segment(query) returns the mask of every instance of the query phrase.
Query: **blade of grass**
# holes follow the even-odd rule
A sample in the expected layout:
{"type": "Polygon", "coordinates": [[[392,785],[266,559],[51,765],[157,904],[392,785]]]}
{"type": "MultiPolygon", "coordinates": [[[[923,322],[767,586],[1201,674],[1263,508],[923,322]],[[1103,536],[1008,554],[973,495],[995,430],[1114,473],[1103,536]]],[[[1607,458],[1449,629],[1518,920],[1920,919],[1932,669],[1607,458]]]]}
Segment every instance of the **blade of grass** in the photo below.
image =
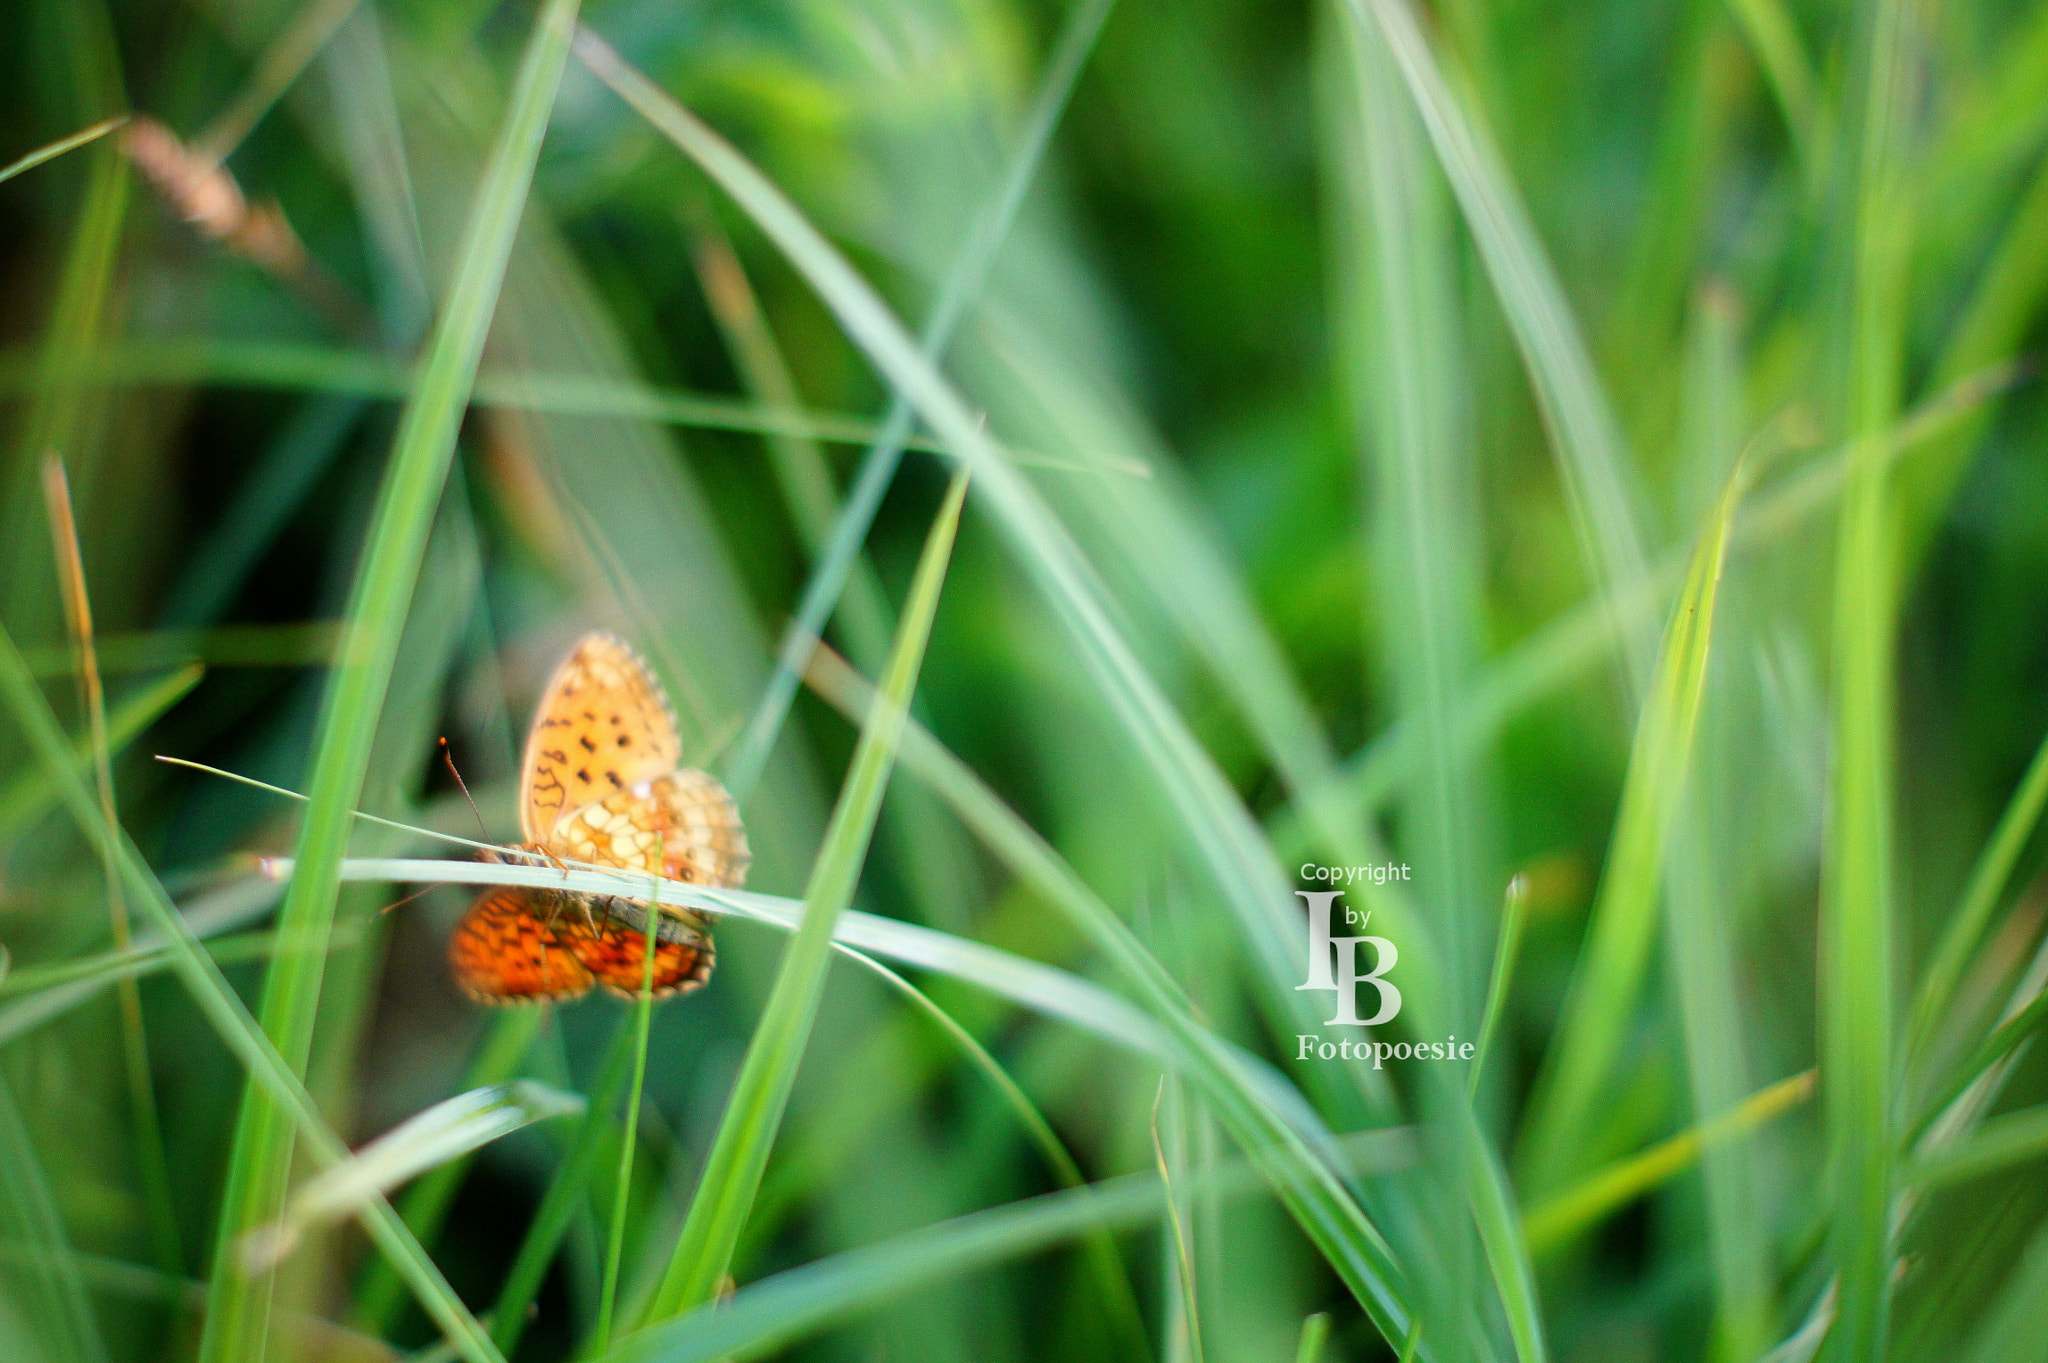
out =
{"type": "Polygon", "coordinates": [[[612,1213],[597,1314],[594,1348],[600,1355],[610,1347],[621,1266],[625,1255],[625,1228],[629,1206],[653,1004],[652,979],[657,950],[659,915],[650,913],[645,917],[642,983],[635,1011],[632,1074],[627,1086],[627,1108],[621,1132],[619,1163],[614,1184],[612,1213]]]}
{"type": "Polygon", "coordinates": [[[1183,1222],[1179,1196],[1175,1189],[1173,1175],[1159,1131],[1159,1109],[1166,1095],[1166,1077],[1162,1076],[1152,1109],[1150,1134],[1172,1241],[1174,1278],[1180,1289],[1179,1300],[1188,1351],[1195,1363],[1203,1363],[1204,1355],[1194,1264],[1183,1222]]]}
{"type": "Polygon", "coordinates": [[[1816,79],[1790,12],[1781,0],[1730,0],[1730,5],[1768,83],[1783,118],[1798,161],[1810,175],[1816,172],[1814,159],[1819,111],[1816,79]]]}
{"type": "MultiPolygon", "coordinates": [[[[205,1019],[243,1067],[295,1125],[310,1154],[324,1167],[346,1159],[347,1148],[325,1125],[303,1083],[236,995],[138,852],[121,831],[106,824],[86,782],[68,753],[62,732],[7,630],[0,624],[0,694],[59,792],[68,813],[96,849],[112,848],[126,886],[171,949],[175,967],[205,1019]]],[[[469,1363],[505,1363],[389,1204],[379,1199],[365,1206],[360,1217],[376,1245],[395,1260],[429,1316],[460,1347],[469,1363]]]]}
{"type": "MultiPolygon", "coordinates": [[[[496,1019],[462,1080],[465,1091],[486,1088],[510,1081],[550,1015],[545,1007],[511,1010],[496,1019]]],[[[471,1162],[460,1158],[437,1167],[412,1186],[397,1206],[401,1216],[425,1245],[434,1243],[471,1162]]],[[[380,1258],[367,1265],[355,1293],[355,1321],[365,1333],[381,1337],[388,1333],[399,1307],[405,1302],[405,1285],[388,1262],[380,1258]]]]}
{"type": "Polygon", "coordinates": [[[968,485],[964,473],[955,477],[929,536],[900,621],[881,689],[864,722],[855,754],[807,885],[803,920],[787,952],[735,1085],[670,1264],[648,1309],[647,1321],[667,1318],[711,1299],[725,1275],[772,1146],[822,992],[833,927],[852,897],[907,717],[907,707],[923,657],[968,485]]]}
{"type": "MultiPolygon", "coordinates": [[[[105,727],[106,743],[110,752],[120,752],[188,694],[205,674],[204,667],[194,662],[154,682],[125,699],[107,715],[105,727]]],[[[18,773],[0,793],[0,839],[6,838],[48,810],[57,797],[53,783],[37,768],[18,773]]],[[[73,752],[82,763],[91,759],[91,739],[82,734],[73,741],[73,752]]]]}
{"type": "MultiPolygon", "coordinates": [[[[566,59],[578,0],[546,0],[527,42],[503,124],[480,181],[457,253],[456,273],[413,391],[403,411],[350,601],[339,665],[325,693],[315,741],[308,809],[299,835],[298,866],[280,914],[280,931],[308,946],[302,955],[280,957],[266,974],[261,1013],[264,1029],[297,1074],[308,1056],[338,886],[336,875],[368,768],[373,738],[437,506],[566,59]]],[[[290,1168],[291,1128],[263,1091],[251,1082],[238,1117],[218,1233],[215,1263],[226,1264],[237,1237],[274,1216],[290,1168]]],[[[199,1356],[204,1363],[260,1358],[271,1294],[263,1279],[214,1272],[199,1356]]]]}
{"type": "Polygon", "coordinates": [[[245,85],[189,145],[194,155],[208,165],[217,165],[227,159],[309,64],[332,35],[353,12],[360,0],[308,0],[257,61],[245,85]]]}
{"type": "Polygon", "coordinates": [[[1328,1313],[1316,1312],[1304,1318],[1297,1346],[1295,1363],[1320,1363],[1329,1337],[1331,1325],[1328,1313]]]}
{"type": "Polygon", "coordinates": [[[1527,876],[1518,874],[1511,879],[1503,898],[1503,913],[1475,1053],[1470,1065],[1468,1093],[1476,1100],[1485,1066],[1506,1007],[1527,916],[1529,894],[1527,876]]]}
{"type": "Polygon", "coordinates": [[[1715,509],[1702,528],[1685,584],[1668,624],[1633,743],[1601,885],[1579,963],[1524,1126],[1525,1186],[1537,1195],[1549,1192],[1577,1173],[1573,1154],[1613,1071],[1650,957],[1670,835],[1687,785],[1714,630],[1715,609],[1732,526],[1747,480],[1746,464],[1732,474],[1715,509]]]}
{"type": "Polygon", "coordinates": [[[239,1257],[245,1272],[262,1272],[282,1261],[312,1227],[355,1214],[366,1202],[425,1172],[439,1168],[532,1123],[582,1111],[583,1099],[525,1080],[463,1092],[423,1110],[343,1160],[295,1187],[279,1220],[252,1231],[241,1240],[239,1257]]]}
{"type": "MultiPolygon", "coordinates": [[[[0,998],[30,995],[72,984],[89,983],[104,986],[124,977],[137,977],[170,968],[173,959],[171,949],[162,945],[151,946],[138,943],[127,951],[100,953],[82,958],[28,967],[0,975],[0,998]]],[[[275,951],[279,940],[274,932],[253,932],[206,940],[208,954],[220,965],[266,958],[275,951]]],[[[333,939],[337,949],[353,944],[356,935],[337,931],[333,939]]]]}
{"type": "MultiPolygon", "coordinates": [[[[68,482],[62,461],[51,451],[42,464],[43,485],[66,619],[76,653],[93,775],[102,814],[110,828],[119,826],[111,764],[105,697],[96,657],[91,607],[68,482]]],[[[133,1143],[158,1267],[168,1273],[182,1269],[183,1256],[152,1072],[139,986],[131,975],[116,981],[130,1116],[136,1127],[133,1143]]],[[[132,947],[129,916],[117,869],[110,854],[102,858],[113,950],[123,953],[132,947]]]]}
{"type": "Polygon", "coordinates": [[[127,122],[127,116],[123,115],[106,119],[28,153],[0,169],[0,183],[4,181],[86,144],[119,128],[127,122]]]}
{"type": "Polygon", "coordinates": [[[1743,1137],[1774,1117],[1808,1100],[1815,1092],[1816,1072],[1807,1071],[1766,1087],[1734,1107],[1637,1154],[1598,1170],[1559,1194],[1531,1208],[1525,1218],[1525,1231],[1532,1253],[1543,1256],[1696,1163],[1704,1152],[1743,1137]]]}
{"type": "MultiPolygon", "coordinates": [[[[818,556],[796,613],[783,637],[774,670],[726,766],[726,784],[743,807],[768,760],[806,665],[812,641],[820,637],[854,569],[859,550],[905,449],[915,447],[908,438],[918,406],[895,384],[882,429],[871,444],[823,554],[818,556]]],[[[1066,20],[999,186],[978,217],[943,280],[920,337],[921,354],[934,366],[943,359],[956,329],[986,281],[1115,0],[1080,0],[1066,20]]]]}
{"type": "Polygon", "coordinates": [[[1902,1171],[1904,1181],[1914,1186],[1932,1190],[2001,1171],[2048,1153],[2048,1106],[2035,1106],[1989,1118],[1971,1135],[1927,1159],[1920,1160],[1902,1171]]]}
{"type": "Polygon", "coordinates": [[[1826,1153],[1832,1177],[1830,1249],[1841,1283],[1830,1353],[1845,1360],[1882,1356],[1890,1317],[1893,1120],[1892,887],[1897,531],[1889,471],[1881,452],[1895,422],[1904,338],[1902,294],[1908,207],[1900,182],[1908,83],[1907,8],[1900,0],[1884,0],[1856,12],[1851,115],[1845,161],[1850,168],[1840,240],[1840,411],[1853,451],[1836,546],[1831,652],[1835,692],[1829,825],[1822,861],[1820,936],[1820,1056],[1826,1084],[1826,1153]]]}
{"type": "MultiPolygon", "coordinates": [[[[1506,171],[1473,114],[1461,105],[1406,0],[1346,0],[1347,11],[1391,53],[1464,215],[1532,379],[1539,406],[1558,453],[1571,506],[1594,580],[1608,598],[1629,591],[1645,575],[1644,552],[1622,441],[1557,279],[1506,171]]],[[[1639,690],[1648,676],[1649,640],[1617,626],[1632,681],[1639,690]]]]}
{"type": "Polygon", "coordinates": [[[1976,861],[1959,906],[1947,922],[1915,994],[1906,1034],[1906,1054],[1915,1064],[1924,1063],[1934,1033],[2002,896],[2020,855],[2040,821],[2044,806],[2048,806],[2048,738],[2044,738],[1976,861]]]}

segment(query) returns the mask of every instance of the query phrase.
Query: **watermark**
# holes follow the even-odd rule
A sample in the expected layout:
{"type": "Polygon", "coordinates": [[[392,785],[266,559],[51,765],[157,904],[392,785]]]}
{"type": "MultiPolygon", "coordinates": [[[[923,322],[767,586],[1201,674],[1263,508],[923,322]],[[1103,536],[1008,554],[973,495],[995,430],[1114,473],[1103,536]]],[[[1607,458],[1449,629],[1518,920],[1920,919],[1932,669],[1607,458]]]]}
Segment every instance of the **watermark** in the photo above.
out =
{"type": "Polygon", "coordinates": [[[1348,885],[1362,882],[1381,885],[1396,881],[1404,882],[1411,879],[1411,867],[1406,863],[1389,862],[1359,866],[1332,866],[1304,862],[1298,869],[1298,875],[1303,880],[1348,885]]]}
{"type": "MultiPolygon", "coordinates": [[[[1335,1011],[1325,1025],[1375,1028],[1396,1019],[1404,1003],[1401,990],[1389,977],[1401,958],[1392,940],[1366,932],[1374,913],[1342,904],[1343,890],[1294,891],[1307,906],[1308,944],[1306,979],[1296,990],[1336,993],[1335,1011]],[[1372,1012],[1362,1016],[1362,1002],[1369,986],[1372,1012]],[[1337,935],[1339,913],[1343,927],[1360,931],[1337,935]]],[[[1330,1040],[1318,1034],[1297,1034],[1298,1059],[1369,1061],[1376,1070],[1390,1060],[1471,1060],[1477,1049],[1473,1043],[1459,1043],[1454,1035],[1440,1042],[1330,1040]]],[[[1408,866],[1392,862],[1378,867],[1301,867],[1304,878],[1333,882],[1372,878],[1374,873],[1387,872],[1387,879],[1407,879],[1408,866]]]]}

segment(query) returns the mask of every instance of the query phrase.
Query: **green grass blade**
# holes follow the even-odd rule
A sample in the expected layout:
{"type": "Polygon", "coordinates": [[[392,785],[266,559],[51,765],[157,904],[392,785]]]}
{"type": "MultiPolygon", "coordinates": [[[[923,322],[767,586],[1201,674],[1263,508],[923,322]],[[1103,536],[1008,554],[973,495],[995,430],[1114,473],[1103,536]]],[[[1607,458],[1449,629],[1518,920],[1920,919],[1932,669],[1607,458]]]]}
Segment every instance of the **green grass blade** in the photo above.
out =
{"type": "Polygon", "coordinates": [[[1947,922],[1915,994],[1906,1034],[1906,1054],[1916,1062],[1924,1062],[1934,1034],[1986,927],[1997,909],[2020,854],[2035,830],[2048,803],[2048,737],[2044,739],[1975,863],[1959,906],[1947,922]]]}
{"type": "MultiPolygon", "coordinates": [[[[478,188],[457,254],[456,275],[400,423],[353,591],[338,666],[324,695],[313,755],[308,809],[300,832],[296,872],[280,915],[280,931],[307,946],[303,954],[279,957],[267,971],[260,1014],[265,1031],[296,1073],[308,1056],[338,887],[337,875],[370,759],[372,741],[453,451],[566,59],[577,0],[546,0],[526,47],[508,110],[478,188]]],[[[238,1118],[218,1234],[216,1264],[227,1264],[235,1238],[274,1216],[290,1164],[291,1126],[252,1082],[238,1118]]],[[[270,1297],[268,1283],[217,1270],[212,1277],[200,1360],[211,1363],[260,1357],[270,1297]]]]}
{"type": "Polygon", "coordinates": [[[822,992],[834,925],[850,902],[878,815],[924,652],[967,490],[965,474],[956,476],[928,539],[907,599],[881,687],[869,714],[806,889],[804,919],[787,951],[735,1085],[670,1264],[648,1309],[647,1320],[663,1319],[712,1299],[726,1274],[768,1158],[822,992]]]}
{"type": "Polygon", "coordinates": [[[128,118],[124,115],[104,120],[28,153],[0,168],[0,183],[72,150],[87,144],[125,124],[128,118]]]}
{"type": "Polygon", "coordinates": [[[1533,1254],[1544,1255],[1697,1162],[1703,1153],[1740,1138],[1777,1115],[1811,1098],[1816,1078],[1810,1070],[1767,1087],[1725,1113],[1719,1114],[1646,1150],[1592,1173],[1570,1188],[1531,1208],[1525,1218],[1525,1232],[1533,1254]]]}
{"type": "Polygon", "coordinates": [[[1883,1356],[1889,1329],[1894,1132],[1892,900],[1897,571],[1895,513],[1883,448],[1895,422],[1904,345],[1903,299],[1906,229],[1899,178],[1908,103],[1908,7],[1897,0],[1882,1],[1857,13],[1849,183],[1842,200],[1847,215],[1836,248],[1841,267],[1842,364],[1839,410],[1854,451],[1836,545],[1831,653],[1834,696],[1830,804],[1821,880],[1819,1049],[1824,1086],[1827,1165],[1832,1177],[1831,1252],[1841,1283],[1830,1354],[1856,1360],[1883,1356]]]}
{"type": "Polygon", "coordinates": [[[1296,1350],[1295,1363],[1320,1363],[1332,1328],[1328,1313],[1318,1312],[1304,1318],[1296,1350]]]}
{"type": "MultiPolygon", "coordinates": [[[[58,789],[68,813],[96,850],[108,849],[118,864],[125,885],[170,948],[175,968],[207,1022],[252,1078],[295,1126],[307,1149],[324,1168],[346,1159],[347,1149],[321,1119],[304,1083],[244,1006],[137,851],[121,831],[108,826],[22,656],[4,627],[0,627],[0,694],[58,789]]],[[[389,1204],[379,1199],[363,1207],[361,1219],[378,1247],[393,1258],[423,1306],[471,1363],[505,1363],[389,1204]]]]}
{"type": "Polygon", "coordinates": [[[2048,1106],[2036,1106],[1989,1118],[1971,1135],[1914,1164],[1902,1172],[1905,1182],[1921,1188],[1940,1188],[2005,1170],[2048,1153],[2048,1106]]]}
{"type": "Polygon", "coordinates": [[[593,1348],[601,1354],[608,1348],[612,1337],[618,1285],[625,1253],[625,1228],[630,1204],[633,1172],[645,1079],[653,1002],[652,981],[657,949],[657,916],[649,913],[644,920],[645,935],[641,991],[634,1012],[633,1069],[627,1085],[627,1108],[621,1128],[620,1153],[613,1191],[610,1233],[605,1256],[593,1348]]]}
{"type": "MultiPolygon", "coordinates": [[[[1345,0],[1358,23],[1377,33],[1394,59],[1464,215],[1531,376],[1543,415],[1560,457],[1566,486],[1596,581],[1607,594],[1627,591],[1644,576],[1644,549],[1622,441],[1574,323],[1561,286],[1500,160],[1445,78],[1407,0],[1345,0]]],[[[1646,673],[1647,648],[1624,650],[1640,676],[1646,673]]]]}
{"type": "Polygon", "coordinates": [[[1599,894],[1562,1017],[1524,1127],[1525,1186],[1537,1195],[1547,1194],[1576,1172],[1573,1153],[1614,1069],[1650,958],[1670,836],[1687,786],[1712,640],[1716,601],[1735,513],[1746,484],[1746,469],[1738,467],[1701,532],[1684,588],[1667,626],[1644,709],[1638,722],[1599,894]]]}
{"type": "Polygon", "coordinates": [[[1519,874],[1512,878],[1503,898],[1503,911],[1489,983],[1468,1084],[1468,1092],[1476,1098],[1485,1066],[1506,1009],[1527,916],[1528,886],[1526,878],[1519,874]]]}
{"type": "MultiPolygon", "coordinates": [[[[1085,1186],[1083,1175],[1063,1141],[1017,1081],[960,1022],[911,982],[878,961],[853,948],[837,943],[839,951],[866,966],[932,1020],[989,1080],[1020,1123],[1059,1182],[1068,1189],[1085,1186]]],[[[1135,1294],[1113,1241],[1103,1233],[1087,1235],[1085,1249],[1125,1357],[1137,1361],[1152,1357],[1135,1294]]]]}
{"type": "MultiPolygon", "coordinates": [[[[112,708],[107,717],[107,745],[110,752],[118,752],[131,743],[194,689],[205,672],[203,665],[189,664],[143,687],[112,708]]],[[[0,839],[5,839],[48,810],[57,800],[54,783],[37,768],[20,772],[0,793],[0,839]]],[[[73,741],[73,751],[81,762],[89,758],[89,738],[82,734],[73,741]]]]}
{"type": "Polygon", "coordinates": [[[1819,107],[1816,78],[1792,17],[1782,0],[1731,0],[1731,6],[1747,41],[1753,49],[1784,120],[1798,158],[1811,169],[1816,142],[1819,107]]]}
{"type": "MultiPolygon", "coordinates": [[[[905,449],[914,447],[908,438],[917,408],[898,387],[880,432],[875,436],[823,553],[818,555],[796,613],[784,636],[774,669],[727,765],[727,784],[742,805],[758,780],[793,700],[814,639],[820,638],[854,568],[860,548],[905,449]]],[[[922,354],[934,365],[944,357],[954,333],[986,281],[1115,0],[1081,0],[1067,19],[998,190],[975,224],[944,279],[921,336],[922,354]]]]}

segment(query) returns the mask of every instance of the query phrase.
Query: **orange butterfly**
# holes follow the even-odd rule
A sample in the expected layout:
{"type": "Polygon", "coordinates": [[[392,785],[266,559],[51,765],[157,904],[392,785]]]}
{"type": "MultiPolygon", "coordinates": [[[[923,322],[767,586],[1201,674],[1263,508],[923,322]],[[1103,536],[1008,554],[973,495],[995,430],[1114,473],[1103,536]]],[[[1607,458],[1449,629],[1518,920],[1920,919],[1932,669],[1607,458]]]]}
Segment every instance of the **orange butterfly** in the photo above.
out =
{"type": "MultiPolygon", "coordinates": [[[[649,668],[629,646],[608,632],[586,634],[552,678],[538,708],[524,756],[520,795],[522,834],[530,847],[549,856],[659,875],[691,883],[732,887],[742,884],[751,853],[730,794],[706,772],[679,768],[681,745],[673,712],[649,668]]],[[[638,997],[646,961],[645,908],[623,898],[519,887],[495,887],[482,895],[459,922],[448,948],[457,983],[480,1002],[506,1004],[575,998],[597,983],[622,996],[638,997]]],[[[708,979],[715,956],[705,917],[666,905],[657,911],[653,991],[658,998],[698,988],[708,979]]]]}

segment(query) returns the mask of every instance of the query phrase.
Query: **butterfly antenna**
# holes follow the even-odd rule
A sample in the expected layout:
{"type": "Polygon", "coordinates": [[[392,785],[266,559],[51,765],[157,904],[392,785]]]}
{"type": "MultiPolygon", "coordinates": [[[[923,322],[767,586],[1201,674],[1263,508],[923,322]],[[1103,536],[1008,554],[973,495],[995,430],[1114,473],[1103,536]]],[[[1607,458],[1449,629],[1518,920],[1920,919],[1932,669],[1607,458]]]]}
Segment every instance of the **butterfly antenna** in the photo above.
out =
{"type": "Polygon", "coordinates": [[[471,807],[484,841],[490,841],[489,835],[474,800],[454,763],[447,739],[443,736],[438,740],[444,762],[471,807]]]}
{"type": "Polygon", "coordinates": [[[379,911],[379,916],[390,913],[399,908],[429,893],[438,886],[429,885],[386,906],[379,911]]]}

